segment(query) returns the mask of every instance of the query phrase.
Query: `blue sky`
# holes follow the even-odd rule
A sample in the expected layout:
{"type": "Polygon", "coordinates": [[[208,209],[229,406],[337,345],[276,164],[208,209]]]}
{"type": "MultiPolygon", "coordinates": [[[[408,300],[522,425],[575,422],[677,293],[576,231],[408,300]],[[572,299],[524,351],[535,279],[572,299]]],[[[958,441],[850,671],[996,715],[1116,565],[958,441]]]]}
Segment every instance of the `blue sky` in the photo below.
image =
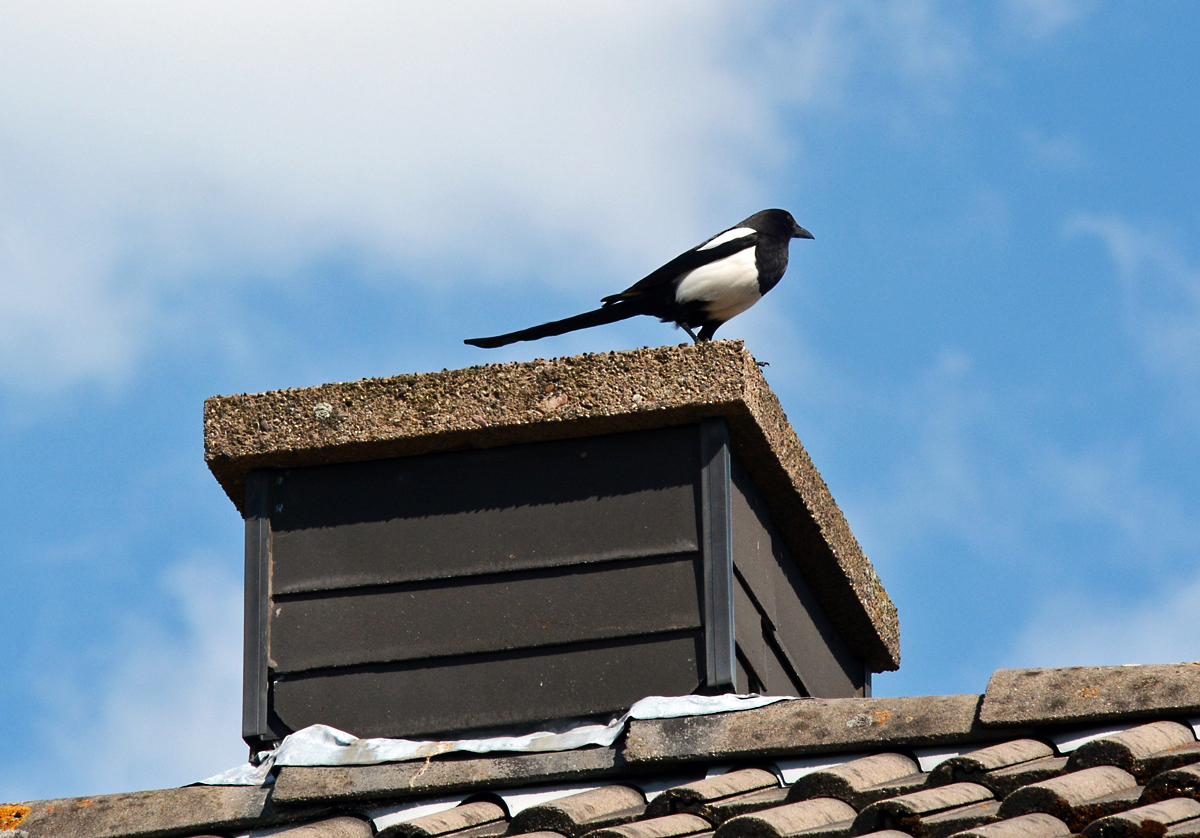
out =
{"type": "Polygon", "coordinates": [[[980,692],[995,668],[1200,659],[1200,74],[1200,10],[1191,2],[805,2],[661,3],[234,4],[7,4],[0,31],[0,562],[3,568],[0,799],[26,799],[186,784],[240,762],[241,520],[202,464],[201,409],[205,396],[681,341],[681,334],[648,318],[486,353],[460,340],[584,311],[686,248],[765,206],[787,207],[817,238],[793,243],[790,273],[765,301],[719,333],[747,341],[901,612],[903,669],[875,681],[878,694],[980,692]]]}

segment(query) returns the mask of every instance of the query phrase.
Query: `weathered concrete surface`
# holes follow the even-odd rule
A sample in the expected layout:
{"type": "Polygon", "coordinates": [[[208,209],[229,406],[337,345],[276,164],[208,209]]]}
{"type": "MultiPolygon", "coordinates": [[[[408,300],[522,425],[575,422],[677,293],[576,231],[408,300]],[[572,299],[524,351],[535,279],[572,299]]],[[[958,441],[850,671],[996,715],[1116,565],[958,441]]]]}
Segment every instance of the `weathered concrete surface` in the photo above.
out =
{"type": "Polygon", "coordinates": [[[316,817],[320,811],[306,806],[279,813],[271,804],[269,788],[192,786],[181,788],[99,796],[26,802],[30,812],[18,826],[32,838],[165,838],[169,836],[197,835],[206,831],[228,833],[316,817]]]}
{"type": "Polygon", "coordinates": [[[1012,730],[992,731],[977,723],[977,710],[982,697],[975,695],[879,698],[806,699],[776,703],[759,709],[704,716],[658,720],[631,721],[625,744],[624,756],[631,764],[682,759],[720,759],[732,757],[773,756],[947,744],[970,741],[984,742],[1012,736],[1012,730]]]}
{"type": "Polygon", "coordinates": [[[1029,725],[1049,723],[1071,723],[1101,721],[1117,717],[1134,718],[1158,715],[1200,713],[1200,662],[1182,664],[1042,669],[998,669],[990,679],[980,713],[980,720],[987,725],[1029,725]]]}
{"type": "Polygon", "coordinates": [[[207,399],[205,406],[205,457],[212,472],[238,508],[243,508],[245,477],[252,469],[307,466],[581,437],[690,424],[711,417],[726,417],[736,454],[767,500],[771,515],[793,555],[805,557],[802,570],[845,641],[875,672],[896,669],[899,664],[899,631],[896,610],[751,355],[735,340],[506,364],[207,399]]]}
{"type": "Polygon", "coordinates": [[[538,783],[557,783],[586,778],[610,776],[620,773],[622,763],[615,748],[593,748],[574,751],[463,759],[447,759],[374,765],[330,767],[283,767],[279,769],[272,799],[278,807],[338,801],[366,800],[449,793],[487,788],[493,789],[538,783]]]}

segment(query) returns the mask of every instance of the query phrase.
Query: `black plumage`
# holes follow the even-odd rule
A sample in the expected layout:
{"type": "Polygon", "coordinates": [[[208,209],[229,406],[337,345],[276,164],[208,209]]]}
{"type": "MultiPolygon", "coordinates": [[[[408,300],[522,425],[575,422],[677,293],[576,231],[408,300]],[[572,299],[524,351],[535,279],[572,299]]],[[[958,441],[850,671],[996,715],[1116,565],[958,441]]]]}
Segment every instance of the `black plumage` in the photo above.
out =
{"type": "Polygon", "coordinates": [[[695,342],[711,340],[719,326],[751,306],[780,281],[787,267],[790,239],[814,237],[797,224],[789,212],[769,208],[755,214],[675,258],[624,291],[602,299],[603,307],[589,312],[502,335],[464,340],[465,344],[492,349],[519,341],[528,341],[617,321],[639,315],[650,315],[684,328],[695,342]]]}

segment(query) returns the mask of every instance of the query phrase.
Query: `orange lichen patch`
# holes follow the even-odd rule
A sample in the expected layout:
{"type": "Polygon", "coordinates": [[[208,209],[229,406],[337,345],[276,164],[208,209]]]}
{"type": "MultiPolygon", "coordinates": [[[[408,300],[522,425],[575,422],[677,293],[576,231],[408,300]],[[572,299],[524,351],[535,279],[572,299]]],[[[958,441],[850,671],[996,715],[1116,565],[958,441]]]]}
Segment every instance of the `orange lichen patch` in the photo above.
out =
{"type": "Polygon", "coordinates": [[[875,716],[875,724],[885,724],[890,718],[890,711],[885,710],[881,711],[876,711],[871,714],[875,716]]]}
{"type": "Polygon", "coordinates": [[[28,806],[13,804],[0,805],[0,831],[7,831],[14,830],[22,823],[32,810],[28,806]]]}
{"type": "Polygon", "coordinates": [[[89,799],[84,799],[79,801],[75,804],[76,808],[85,808],[93,806],[93,801],[89,799]]]}
{"type": "Polygon", "coordinates": [[[1100,693],[1099,689],[1095,687],[1083,687],[1077,690],[1076,690],[1074,694],[1076,698],[1088,699],[1097,697],[1100,693]]]}

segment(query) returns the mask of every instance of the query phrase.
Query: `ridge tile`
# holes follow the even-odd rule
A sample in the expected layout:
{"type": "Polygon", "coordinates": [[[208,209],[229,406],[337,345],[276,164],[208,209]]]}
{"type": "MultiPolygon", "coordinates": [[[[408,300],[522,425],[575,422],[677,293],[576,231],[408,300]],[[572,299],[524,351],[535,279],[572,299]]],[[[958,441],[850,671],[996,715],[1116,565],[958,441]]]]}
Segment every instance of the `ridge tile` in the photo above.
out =
{"type": "Polygon", "coordinates": [[[1179,664],[996,670],[989,681],[980,710],[980,722],[984,725],[1027,725],[1095,722],[1118,717],[1133,718],[1157,715],[1187,715],[1200,711],[1200,662],[1179,664]]]}

